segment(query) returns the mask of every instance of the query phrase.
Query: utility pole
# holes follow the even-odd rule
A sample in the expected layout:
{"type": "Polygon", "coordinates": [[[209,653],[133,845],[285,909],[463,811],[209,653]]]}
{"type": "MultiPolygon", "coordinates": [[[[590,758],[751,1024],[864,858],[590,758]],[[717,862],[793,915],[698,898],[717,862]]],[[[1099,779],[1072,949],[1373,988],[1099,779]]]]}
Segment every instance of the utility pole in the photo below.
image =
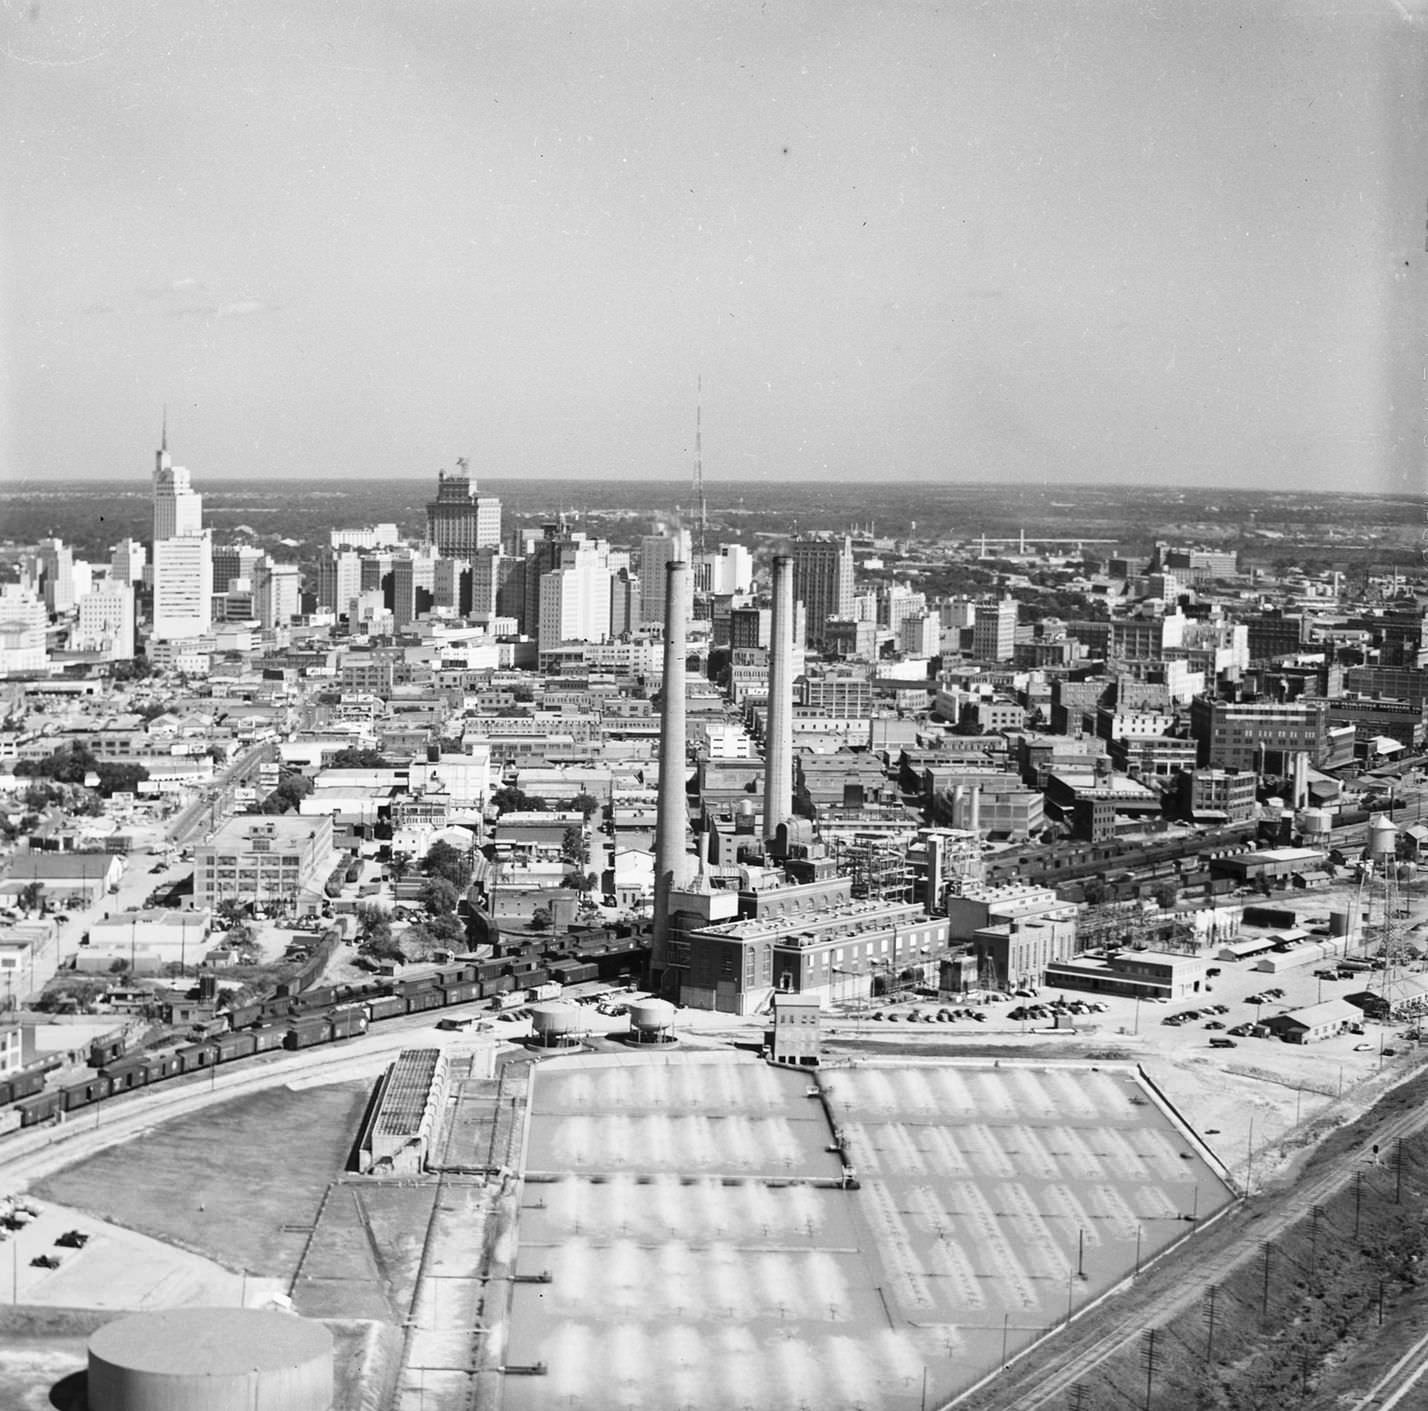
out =
{"type": "Polygon", "coordinates": [[[1144,1411],[1152,1411],[1153,1382],[1156,1365],[1156,1330],[1152,1328],[1143,1334],[1141,1350],[1146,1372],[1146,1386],[1144,1411]]]}
{"type": "Polygon", "coordinates": [[[1271,1244],[1265,1240],[1261,1245],[1263,1265],[1262,1300],[1261,1309],[1261,1326],[1267,1321],[1267,1309],[1270,1281],[1270,1266],[1271,1244]]]}
{"type": "Polygon", "coordinates": [[[1400,1136],[1396,1143],[1395,1161],[1396,1177],[1395,1204],[1402,1204],[1403,1146],[1403,1140],[1400,1136]]]}
{"type": "Polygon", "coordinates": [[[1216,1310],[1216,1302],[1218,1286],[1212,1283],[1209,1287],[1207,1294],[1206,1312],[1207,1330],[1206,1364],[1213,1364],[1213,1347],[1215,1330],[1216,1310]]]}

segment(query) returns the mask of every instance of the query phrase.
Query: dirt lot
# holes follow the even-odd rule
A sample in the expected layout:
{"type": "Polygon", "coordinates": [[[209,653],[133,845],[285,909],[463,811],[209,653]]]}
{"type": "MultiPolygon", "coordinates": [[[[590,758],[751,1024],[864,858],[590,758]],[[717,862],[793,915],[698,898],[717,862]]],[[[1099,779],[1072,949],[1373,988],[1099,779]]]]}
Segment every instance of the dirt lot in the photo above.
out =
{"type": "Polygon", "coordinates": [[[227,1268],[289,1279],[296,1269],[311,1225],[332,1177],[343,1168],[371,1089],[367,1083],[349,1083],[295,1093],[280,1088],[210,1107],[202,1115],[166,1123],[138,1140],[103,1152],[39,1183],[34,1192],[43,1200],[59,1202],[211,1258],[227,1268]]]}

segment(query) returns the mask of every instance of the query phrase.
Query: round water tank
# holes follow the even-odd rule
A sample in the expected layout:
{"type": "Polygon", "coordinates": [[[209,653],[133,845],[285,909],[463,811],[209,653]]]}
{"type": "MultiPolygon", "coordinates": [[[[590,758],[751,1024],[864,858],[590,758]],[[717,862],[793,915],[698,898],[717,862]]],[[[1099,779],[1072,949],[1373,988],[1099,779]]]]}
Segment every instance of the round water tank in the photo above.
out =
{"type": "Polygon", "coordinates": [[[1329,914],[1329,933],[1331,937],[1340,938],[1348,935],[1350,928],[1350,915],[1347,911],[1339,910],[1331,910],[1329,914]]]}
{"type": "Polygon", "coordinates": [[[1393,858],[1396,854],[1398,829],[1389,818],[1383,815],[1377,815],[1369,820],[1368,831],[1368,855],[1376,860],[1393,858]]]}
{"type": "Polygon", "coordinates": [[[631,1003],[628,1007],[632,1030],[641,1035],[657,1034],[665,1032],[672,1028],[676,1011],[674,1005],[668,1001],[655,998],[648,998],[631,1003]]]}
{"type": "Polygon", "coordinates": [[[552,1044],[566,1040],[577,1030],[581,1012],[579,1008],[568,1001],[552,1000],[531,1006],[530,1013],[533,1032],[537,1040],[543,1043],[552,1044]]]}
{"type": "Polygon", "coordinates": [[[108,1323],[91,1336],[88,1347],[87,1398],[89,1411],[324,1411],[330,1411],[333,1395],[333,1341],[323,1324],[282,1312],[232,1308],[188,1308],[140,1313],[108,1323]]]}
{"type": "Polygon", "coordinates": [[[1300,811],[1297,819],[1299,828],[1302,833],[1316,836],[1328,833],[1332,825],[1332,816],[1329,810],[1321,808],[1306,808],[1300,811]]]}

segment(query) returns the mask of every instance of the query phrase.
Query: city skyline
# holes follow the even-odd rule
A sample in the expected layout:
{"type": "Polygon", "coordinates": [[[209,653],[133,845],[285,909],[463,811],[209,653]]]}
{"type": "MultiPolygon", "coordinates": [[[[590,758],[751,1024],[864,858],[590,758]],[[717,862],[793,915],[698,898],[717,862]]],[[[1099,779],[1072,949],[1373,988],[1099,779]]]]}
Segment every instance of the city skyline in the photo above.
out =
{"type": "Polygon", "coordinates": [[[1420,7],[1240,7],[1233,16],[1039,4],[1009,9],[625,5],[605,9],[351,5],[337,17],[263,3],[204,12],[157,0],[120,11],[60,3],[0,17],[9,187],[21,194],[0,225],[5,274],[0,287],[0,461],[5,479],[142,478],[164,402],[177,458],[206,480],[422,478],[466,455],[476,480],[688,478],[700,397],[708,481],[1132,482],[1420,492],[1422,203],[1415,177],[1428,126],[1420,7]]]}

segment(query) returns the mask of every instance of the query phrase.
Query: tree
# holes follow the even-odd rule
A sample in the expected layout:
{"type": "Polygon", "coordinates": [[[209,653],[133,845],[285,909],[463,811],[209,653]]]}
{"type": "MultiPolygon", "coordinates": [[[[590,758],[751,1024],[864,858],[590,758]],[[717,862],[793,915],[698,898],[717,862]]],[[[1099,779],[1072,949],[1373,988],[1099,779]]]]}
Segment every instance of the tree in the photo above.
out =
{"type": "Polygon", "coordinates": [[[300,773],[293,773],[281,781],[269,796],[260,805],[259,812],[270,815],[286,813],[297,809],[302,799],[312,792],[314,784],[312,779],[300,773]]]}
{"type": "Polygon", "coordinates": [[[580,826],[571,825],[564,830],[561,846],[561,856],[563,861],[574,866],[580,866],[585,860],[585,838],[584,831],[580,826]]]}
{"type": "Polygon", "coordinates": [[[550,910],[545,907],[537,907],[529,920],[529,929],[537,931],[549,930],[553,923],[550,910]]]}
{"type": "Polygon", "coordinates": [[[331,767],[341,769],[389,769],[393,767],[392,763],[376,749],[349,747],[336,752],[331,759],[331,767]]]}
{"type": "Polygon", "coordinates": [[[465,943],[467,939],[466,927],[454,913],[446,913],[433,916],[426,926],[426,930],[445,948],[465,943]]]}
{"type": "Polygon", "coordinates": [[[360,941],[363,948],[376,953],[383,947],[390,944],[392,936],[391,925],[386,911],[380,907],[369,903],[358,907],[356,912],[360,941]]]}
{"type": "Polygon", "coordinates": [[[394,883],[399,882],[409,873],[414,860],[411,853],[404,851],[394,851],[388,863],[388,871],[394,883]]]}
{"type": "Polygon", "coordinates": [[[579,811],[587,821],[600,811],[602,807],[600,800],[588,792],[582,792],[570,801],[569,808],[575,811],[579,811]]]}
{"type": "Polygon", "coordinates": [[[32,881],[21,888],[17,896],[17,902],[21,909],[28,914],[43,906],[44,894],[44,885],[37,881],[32,881]]]}
{"type": "Polygon", "coordinates": [[[528,795],[515,786],[507,786],[493,792],[489,802],[497,809],[498,815],[510,812],[541,812],[547,809],[547,802],[544,798],[528,795]]]}
{"type": "Polygon", "coordinates": [[[454,914],[460,895],[458,888],[444,876],[438,875],[429,878],[423,886],[419,896],[422,906],[434,916],[454,914]]]}
{"type": "Polygon", "coordinates": [[[423,861],[422,868],[428,877],[444,879],[460,892],[469,884],[471,867],[469,858],[447,842],[439,841],[431,846],[423,861]]]}

